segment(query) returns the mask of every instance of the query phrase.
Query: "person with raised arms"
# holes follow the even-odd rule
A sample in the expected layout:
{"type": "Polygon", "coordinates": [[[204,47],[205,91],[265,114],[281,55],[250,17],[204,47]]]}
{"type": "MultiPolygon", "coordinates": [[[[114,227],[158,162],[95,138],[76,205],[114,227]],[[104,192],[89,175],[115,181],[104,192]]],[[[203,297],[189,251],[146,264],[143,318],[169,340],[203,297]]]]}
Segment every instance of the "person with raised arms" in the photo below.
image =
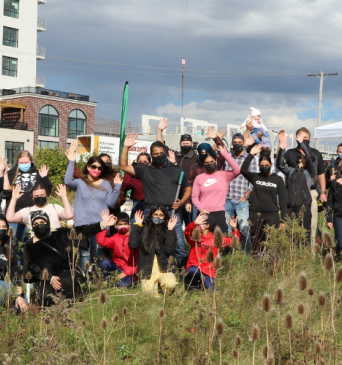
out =
{"type": "Polygon", "coordinates": [[[188,257],[188,253],[185,247],[184,236],[181,223],[179,208],[187,202],[191,195],[191,188],[185,175],[182,181],[181,188],[183,192],[182,198],[175,201],[179,179],[181,171],[180,167],[171,163],[168,159],[164,144],[158,141],[152,143],[150,148],[152,160],[152,165],[136,166],[128,165],[128,152],[129,148],[136,144],[137,134],[131,133],[126,137],[120,159],[120,169],[134,177],[139,179],[143,182],[145,205],[144,216],[148,217],[153,205],[163,205],[171,218],[172,210],[175,209],[175,215],[178,219],[175,227],[175,231],[177,236],[177,242],[175,250],[175,256],[179,267],[185,267],[188,257]]]}

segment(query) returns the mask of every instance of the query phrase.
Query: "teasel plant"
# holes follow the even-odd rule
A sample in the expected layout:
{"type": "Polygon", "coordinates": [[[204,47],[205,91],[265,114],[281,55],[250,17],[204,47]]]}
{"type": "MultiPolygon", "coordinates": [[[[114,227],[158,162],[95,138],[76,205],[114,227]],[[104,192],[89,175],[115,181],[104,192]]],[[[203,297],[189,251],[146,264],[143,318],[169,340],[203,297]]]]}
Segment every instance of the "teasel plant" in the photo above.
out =
{"type": "Polygon", "coordinates": [[[329,289],[331,305],[331,324],[333,333],[335,333],[334,322],[334,296],[336,283],[334,279],[334,281],[332,286],[331,279],[331,271],[334,270],[334,261],[331,252],[328,252],[325,257],[324,262],[325,269],[328,271],[329,275],[329,289]]]}
{"type": "Polygon", "coordinates": [[[72,242],[71,248],[72,254],[72,264],[71,273],[73,292],[73,302],[75,305],[75,288],[74,284],[75,276],[75,251],[74,246],[75,248],[74,242],[76,238],[76,232],[75,228],[71,228],[69,235],[69,238],[72,242]]]}
{"type": "Polygon", "coordinates": [[[319,364],[320,359],[322,350],[322,348],[321,344],[319,340],[315,340],[314,342],[314,346],[313,351],[314,349],[314,353],[316,356],[316,364],[319,364]]]}
{"type": "Polygon", "coordinates": [[[237,348],[237,357],[236,355],[237,360],[237,364],[239,365],[239,360],[240,356],[239,349],[241,347],[242,343],[242,338],[237,334],[234,339],[234,343],[237,348]]]}
{"type": "Polygon", "coordinates": [[[88,290],[90,298],[91,315],[92,319],[93,333],[95,329],[94,324],[93,306],[91,295],[91,284],[89,279],[89,275],[90,263],[88,260],[85,264],[86,277],[87,281],[88,290]]]}
{"type": "Polygon", "coordinates": [[[125,344],[127,341],[127,337],[126,322],[126,316],[128,312],[126,307],[123,307],[122,312],[122,313],[124,317],[124,321],[125,337],[125,344]]]}
{"type": "Polygon", "coordinates": [[[101,323],[101,327],[103,331],[104,344],[103,347],[103,364],[105,365],[106,363],[106,335],[107,323],[106,318],[103,318],[101,323]]]}
{"type": "Polygon", "coordinates": [[[164,309],[160,309],[158,316],[159,316],[160,324],[159,338],[158,345],[158,364],[160,364],[161,356],[161,347],[162,329],[162,322],[164,318],[165,314],[165,310],[164,309]]]}
{"type": "MultiPolygon", "coordinates": [[[[8,229],[9,241],[9,248],[8,267],[8,281],[9,279],[8,286],[7,305],[7,318],[9,315],[9,308],[11,292],[10,277],[11,279],[11,267],[12,261],[11,263],[12,255],[12,239],[14,235],[14,231],[12,227],[9,227],[8,229]]],[[[9,326],[6,326],[6,333],[7,331],[7,327],[9,326]]]]}
{"type": "MultiPolygon", "coordinates": [[[[299,279],[299,287],[300,289],[303,293],[303,301],[304,311],[306,314],[307,317],[306,306],[306,294],[308,286],[308,280],[305,272],[304,271],[300,274],[299,279]]],[[[305,333],[303,332],[304,326],[302,322],[302,324],[302,332],[305,333]]],[[[302,319],[303,321],[303,318],[302,319]]],[[[306,319],[307,321],[307,318],[306,319]]]]}
{"type": "Polygon", "coordinates": [[[285,317],[285,324],[288,329],[289,333],[289,340],[290,358],[290,363],[292,363],[292,343],[291,334],[291,330],[293,327],[293,318],[291,313],[289,312],[288,312],[285,317]]]}
{"type": "Polygon", "coordinates": [[[281,363],[281,344],[280,325],[280,306],[283,301],[283,292],[282,288],[278,287],[275,292],[274,299],[274,300],[278,307],[278,332],[279,350],[279,356],[278,361],[280,365],[281,363]]]}
{"type": "Polygon", "coordinates": [[[326,302],[324,294],[321,292],[320,292],[317,299],[318,304],[320,307],[320,315],[321,329],[323,332],[323,309],[325,305],[326,302]]]}
{"type": "MultiPolygon", "coordinates": [[[[46,281],[49,279],[49,273],[47,269],[45,268],[42,273],[42,277],[41,278],[44,282],[43,286],[42,299],[42,308],[44,308],[44,304],[45,290],[46,281]]],[[[42,317],[43,313],[41,310],[41,319],[40,328],[40,332],[41,334],[42,324],[42,317]]]]}
{"type": "Polygon", "coordinates": [[[254,365],[255,363],[255,355],[256,341],[259,340],[260,336],[260,331],[258,326],[256,325],[258,324],[254,324],[250,332],[250,337],[253,342],[253,353],[252,364],[254,365]]]}
{"type": "Polygon", "coordinates": [[[216,332],[218,336],[219,342],[219,351],[220,361],[220,365],[222,365],[222,350],[221,339],[224,333],[224,326],[223,322],[221,318],[218,318],[216,322],[216,332]]]}
{"type": "Polygon", "coordinates": [[[269,343],[268,326],[267,315],[268,313],[271,309],[271,302],[270,295],[266,293],[265,293],[262,300],[262,308],[265,313],[266,334],[267,343],[267,347],[269,350],[269,343]]]}

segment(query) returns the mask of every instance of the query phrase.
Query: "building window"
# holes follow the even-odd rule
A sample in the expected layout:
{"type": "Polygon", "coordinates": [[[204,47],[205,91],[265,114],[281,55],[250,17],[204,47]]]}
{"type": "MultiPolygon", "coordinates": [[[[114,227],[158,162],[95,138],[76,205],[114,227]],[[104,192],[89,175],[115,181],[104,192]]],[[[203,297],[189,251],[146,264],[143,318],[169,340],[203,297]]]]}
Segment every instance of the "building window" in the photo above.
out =
{"type": "Polygon", "coordinates": [[[4,56],[2,58],[2,75],[6,76],[17,77],[17,73],[18,59],[4,56]]]}
{"type": "Polygon", "coordinates": [[[5,158],[9,164],[10,168],[11,168],[15,165],[17,157],[20,152],[24,150],[24,143],[19,142],[15,142],[5,141],[5,158]]]}
{"type": "Polygon", "coordinates": [[[80,110],[74,110],[70,112],[68,119],[68,132],[67,137],[69,138],[76,139],[78,135],[82,135],[86,134],[86,122],[87,122],[85,114],[80,110]]]}
{"type": "Polygon", "coordinates": [[[19,0],[4,0],[4,15],[7,16],[15,18],[19,18],[19,0]]]}
{"type": "Polygon", "coordinates": [[[57,111],[54,107],[47,105],[40,110],[39,115],[39,135],[45,136],[58,137],[59,135],[59,130],[58,126],[59,122],[58,112],[57,111]]]}
{"type": "Polygon", "coordinates": [[[18,30],[13,28],[5,27],[3,27],[3,45],[6,46],[17,48],[18,48],[18,30]]]}
{"type": "Polygon", "coordinates": [[[54,150],[56,146],[57,147],[59,146],[58,142],[44,141],[40,141],[39,139],[38,144],[38,146],[43,149],[43,148],[47,147],[51,150],[54,150]]]}

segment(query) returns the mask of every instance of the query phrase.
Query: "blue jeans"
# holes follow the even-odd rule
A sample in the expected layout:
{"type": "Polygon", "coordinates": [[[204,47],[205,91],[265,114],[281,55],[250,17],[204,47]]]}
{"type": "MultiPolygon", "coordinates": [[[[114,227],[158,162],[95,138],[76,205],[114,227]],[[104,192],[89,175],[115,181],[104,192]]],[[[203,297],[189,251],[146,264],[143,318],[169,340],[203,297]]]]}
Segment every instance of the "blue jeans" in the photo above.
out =
{"type": "MultiPolygon", "coordinates": [[[[225,207],[227,223],[229,222],[229,216],[233,217],[237,216],[238,220],[238,228],[240,232],[241,236],[241,249],[244,250],[249,254],[251,249],[251,237],[250,230],[248,222],[249,216],[249,212],[248,201],[237,204],[238,200],[228,200],[227,198],[226,202],[225,207]]],[[[231,234],[233,229],[228,225],[229,228],[228,233],[231,234]]]]}
{"type": "MultiPolygon", "coordinates": [[[[188,258],[188,251],[186,250],[183,230],[182,227],[182,221],[180,215],[179,210],[175,210],[175,214],[177,217],[177,221],[176,225],[174,229],[177,237],[176,248],[174,251],[174,255],[177,261],[178,267],[181,268],[186,266],[188,258]]],[[[144,211],[144,219],[145,219],[149,216],[151,209],[151,207],[146,207],[144,211]]],[[[170,218],[173,210],[169,210],[168,214],[170,218]]]]}
{"type": "MultiPolygon", "coordinates": [[[[13,285],[4,281],[0,281],[0,306],[2,306],[6,304],[7,302],[8,295],[10,295],[10,305],[11,305],[13,300],[15,300],[16,296],[13,291],[13,285]]],[[[21,312],[20,307],[13,307],[15,308],[13,309],[19,313],[21,312]]],[[[26,296],[24,296],[24,299],[26,303],[27,305],[28,303],[26,296]]]]}
{"type": "Polygon", "coordinates": [[[91,247],[93,247],[94,257],[97,258],[97,243],[96,236],[94,236],[88,239],[89,243],[89,247],[88,250],[84,250],[80,249],[79,252],[80,253],[79,264],[83,271],[84,269],[85,271],[85,266],[86,262],[91,262],[91,256],[90,258],[91,251],[91,247]]]}
{"type": "Polygon", "coordinates": [[[263,136],[264,137],[268,137],[268,133],[264,130],[261,128],[252,128],[251,133],[251,135],[255,137],[255,141],[258,145],[261,142],[257,135],[259,133],[257,132],[262,132],[263,136]]]}
{"type": "Polygon", "coordinates": [[[208,289],[213,289],[214,287],[215,279],[211,278],[207,275],[203,274],[196,266],[190,266],[187,271],[187,273],[185,277],[185,282],[192,287],[198,288],[199,289],[202,285],[204,283],[205,288],[208,289]],[[203,279],[203,283],[202,280],[201,276],[202,274],[203,279]]]}
{"type": "Polygon", "coordinates": [[[133,202],[133,206],[132,211],[130,217],[130,221],[132,226],[135,222],[135,218],[134,216],[136,212],[140,210],[140,211],[144,211],[145,207],[145,205],[144,200],[134,200],[133,202]]]}
{"type": "Polygon", "coordinates": [[[198,213],[198,211],[194,204],[192,204],[192,221],[195,221],[197,217],[198,213]]]}
{"type": "MultiPolygon", "coordinates": [[[[110,274],[112,272],[117,271],[120,275],[123,271],[110,259],[104,259],[101,265],[101,271],[103,275],[104,278],[107,278],[110,274]]],[[[132,276],[126,276],[120,280],[117,284],[118,287],[128,287],[132,286],[134,281],[132,276]]]]}

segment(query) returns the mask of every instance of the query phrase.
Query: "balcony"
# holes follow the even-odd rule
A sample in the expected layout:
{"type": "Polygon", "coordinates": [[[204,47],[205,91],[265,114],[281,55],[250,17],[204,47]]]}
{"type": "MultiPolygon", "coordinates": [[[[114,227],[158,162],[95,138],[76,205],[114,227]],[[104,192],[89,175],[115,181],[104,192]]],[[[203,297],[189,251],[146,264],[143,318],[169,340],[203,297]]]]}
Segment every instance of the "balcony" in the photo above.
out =
{"type": "Polygon", "coordinates": [[[38,75],[37,73],[36,78],[36,86],[39,87],[43,87],[41,88],[45,87],[45,75],[38,75]]]}
{"type": "Polygon", "coordinates": [[[40,32],[45,32],[46,30],[46,20],[43,18],[38,18],[37,21],[37,31],[40,32]]]}
{"type": "Polygon", "coordinates": [[[46,0],[38,0],[38,4],[45,4],[46,2],[46,0]]]}
{"type": "Polygon", "coordinates": [[[19,130],[28,130],[28,123],[17,121],[15,121],[5,120],[4,119],[0,121],[0,128],[14,129],[19,130]]]}
{"type": "Polygon", "coordinates": [[[38,46],[37,44],[36,51],[36,60],[44,60],[46,57],[46,48],[42,46],[38,46]]]}
{"type": "MultiPolygon", "coordinates": [[[[72,93],[63,92],[55,90],[45,89],[42,87],[36,86],[38,87],[26,87],[14,89],[0,89],[0,96],[3,96],[28,93],[49,96],[57,97],[75,100],[89,102],[89,96],[72,93]]],[[[43,76],[44,78],[44,83],[45,81],[45,76],[43,76]]],[[[38,74],[37,76],[37,82],[38,80],[38,74]]]]}

